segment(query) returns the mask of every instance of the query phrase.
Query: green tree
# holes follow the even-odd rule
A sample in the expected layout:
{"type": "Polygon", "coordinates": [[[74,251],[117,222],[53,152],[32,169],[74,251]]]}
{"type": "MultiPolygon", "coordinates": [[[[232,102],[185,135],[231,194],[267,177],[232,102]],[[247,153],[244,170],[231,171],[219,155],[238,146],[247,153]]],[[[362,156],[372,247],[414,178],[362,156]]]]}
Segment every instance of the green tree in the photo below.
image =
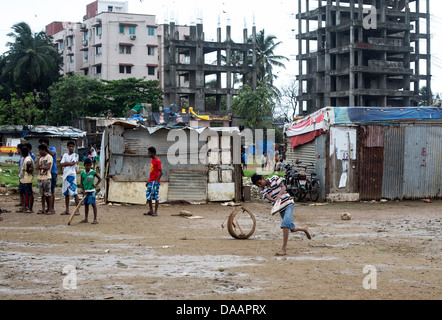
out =
{"type": "Polygon", "coordinates": [[[433,94],[433,93],[430,89],[430,93],[426,85],[419,90],[419,94],[421,98],[420,102],[419,103],[420,106],[431,106],[433,105],[441,102],[441,99],[440,94],[433,94]]]}
{"type": "Polygon", "coordinates": [[[86,116],[94,116],[103,112],[103,104],[105,109],[106,101],[104,98],[96,95],[104,90],[101,88],[105,85],[101,81],[87,77],[83,75],[75,74],[71,76],[65,76],[61,78],[51,86],[48,88],[51,96],[51,108],[48,117],[49,122],[55,125],[69,125],[71,121],[79,117],[86,116]]]}
{"type": "Polygon", "coordinates": [[[34,96],[34,93],[28,93],[21,95],[14,93],[11,96],[11,101],[9,102],[2,100],[0,102],[0,125],[32,125],[42,121],[43,114],[43,110],[38,107],[41,102],[38,94],[34,96]]]}
{"type": "Polygon", "coordinates": [[[107,100],[106,106],[107,104],[106,110],[110,110],[116,116],[124,117],[131,108],[137,103],[148,103],[152,104],[152,111],[158,111],[163,102],[164,92],[159,86],[159,81],[153,80],[148,80],[132,78],[108,81],[103,81],[106,85],[102,87],[103,91],[100,95],[107,100]]]}
{"type": "Polygon", "coordinates": [[[9,49],[2,58],[4,65],[2,72],[2,76],[11,81],[9,84],[12,92],[31,92],[35,90],[43,92],[50,86],[52,82],[59,78],[59,71],[62,64],[62,58],[58,53],[52,43],[52,38],[47,36],[45,32],[33,33],[29,25],[24,22],[20,22],[12,26],[13,31],[7,35],[14,40],[7,43],[9,49]]]}
{"type": "Polygon", "coordinates": [[[124,117],[131,108],[137,103],[151,103],[154,111],[158,110],[159,106],[163,104],[163,91],[159,86],[159,81],[146,81],[142,79],[129,78],[128,79],[103,81],[94,79],[81,75],[73,75],[71,76],[64,76],[50,87],[51,100],[50,123],[60,125],[67,125],[73,120],[79,117],[88,116],[105,116],[109,110],[115,117],[124,117]]]}
{"type": "Polygon", "coordinates": [[[250,86],[246,85],[240,89],[237,96],[232,100],[232,109],[235,114],[235,116],[243,119],[243,125],[253,130],[256,129],[263,129],[268,127],[269,121],[272,117],[272,112],[274,108],[273,95],[271,89],[261,83],[259,83],[256,91],[252,90],[250,86]]]}

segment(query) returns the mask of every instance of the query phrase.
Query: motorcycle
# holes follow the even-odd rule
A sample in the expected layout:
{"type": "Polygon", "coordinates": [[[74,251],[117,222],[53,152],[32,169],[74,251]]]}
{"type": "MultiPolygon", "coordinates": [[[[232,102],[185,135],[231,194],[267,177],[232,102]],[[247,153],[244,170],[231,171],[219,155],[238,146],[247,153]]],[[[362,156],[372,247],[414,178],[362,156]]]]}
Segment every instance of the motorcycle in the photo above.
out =
{"type": "Polygon", "coordinates": [[[287,164],[284,166],[285,172],[285,176],[284,176],[287,192],[293,197],[294,201],[300,201],[305,195],[303,189],[303,185],[305,185],[306,181],[306,177],[304,174],[300,174],[291,164],[287,164]]]}

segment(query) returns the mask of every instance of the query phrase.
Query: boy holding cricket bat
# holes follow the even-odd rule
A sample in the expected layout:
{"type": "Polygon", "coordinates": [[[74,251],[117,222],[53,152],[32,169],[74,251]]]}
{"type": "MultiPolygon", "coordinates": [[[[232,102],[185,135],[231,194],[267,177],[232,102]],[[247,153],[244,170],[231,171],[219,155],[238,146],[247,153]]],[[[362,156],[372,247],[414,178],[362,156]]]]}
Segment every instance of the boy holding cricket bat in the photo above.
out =
{"type": "Polygon", "coordinates": [[[275,255],[282,256],[286,255],[286,251],[289,233],[290,232],[294,232],[303,231],[306,235],[308,239],[312,239],[307,227],[296,227],[293,220],[294,201],[288,193],[282,179],[277,176],[274,176],[268,179],[264,179],[262,175],[254,174],[251,178],[253,184],[261,188],[261,194],[263,198],[269,200],[273,204],[280,200],[279,212],[282,219],[281,228],[283,231],[283,245],[281,250],[275,255]]]}
{"type": "Polygon", "coordinates": [[[87,158],[84,162],[85,170],[81,172],[81,181],[80,188],[83,189],[83,197],[87,197],[84,201],[85,207],[85,219],[79,222],[84,223],[88,223],[89,204],[91,204],[93,209],[94,215],[94,219],[92,224],[98,224],[97,217],[97,209],[95,197],[95,188],[99,185],[101,181],[101,177],[97,174],[95,170],[92,170],[92,160],[87,158]],[[98,180],[96,184],[94,184],[95,177],[98,180]]]}

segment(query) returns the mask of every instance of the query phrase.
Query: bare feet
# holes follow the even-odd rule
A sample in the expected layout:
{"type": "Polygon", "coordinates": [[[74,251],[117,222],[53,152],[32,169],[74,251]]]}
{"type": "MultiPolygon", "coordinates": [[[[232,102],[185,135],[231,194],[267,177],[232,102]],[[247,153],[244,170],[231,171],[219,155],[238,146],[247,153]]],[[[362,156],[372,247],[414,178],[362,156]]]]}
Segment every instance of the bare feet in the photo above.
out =
{"type": "Polygon", "coordinates": [[[312,239],[311,235],[308,230],[308,227],[303,228],[306,229],[304,231],[308,239],[311,240],[312,239]]]}
{"type": "Polygon", "coordinates": [[[278,256],[285,256],[286,254],[286,250],[281,250],[274,255],[278,256]]]}

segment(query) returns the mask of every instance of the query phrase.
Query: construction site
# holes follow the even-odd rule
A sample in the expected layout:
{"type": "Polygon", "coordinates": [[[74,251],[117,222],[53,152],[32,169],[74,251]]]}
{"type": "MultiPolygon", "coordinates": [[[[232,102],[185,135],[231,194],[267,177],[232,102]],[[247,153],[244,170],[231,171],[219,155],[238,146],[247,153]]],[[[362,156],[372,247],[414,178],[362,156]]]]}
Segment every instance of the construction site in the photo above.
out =
{"type": "Polygon", "coordinates": [[[299,0],[297,17],[298,25],[298,51],[297,58],[299,65],[298,79],[299,83],[299,101],[303,115],[309,114],[323,107],[331,106],[362,107],[394,107],[417,106],[419,101],[419,89],[424,86],[431,92],[430,1],[408,0],[320,0],[316,1],[299,0]]]}

